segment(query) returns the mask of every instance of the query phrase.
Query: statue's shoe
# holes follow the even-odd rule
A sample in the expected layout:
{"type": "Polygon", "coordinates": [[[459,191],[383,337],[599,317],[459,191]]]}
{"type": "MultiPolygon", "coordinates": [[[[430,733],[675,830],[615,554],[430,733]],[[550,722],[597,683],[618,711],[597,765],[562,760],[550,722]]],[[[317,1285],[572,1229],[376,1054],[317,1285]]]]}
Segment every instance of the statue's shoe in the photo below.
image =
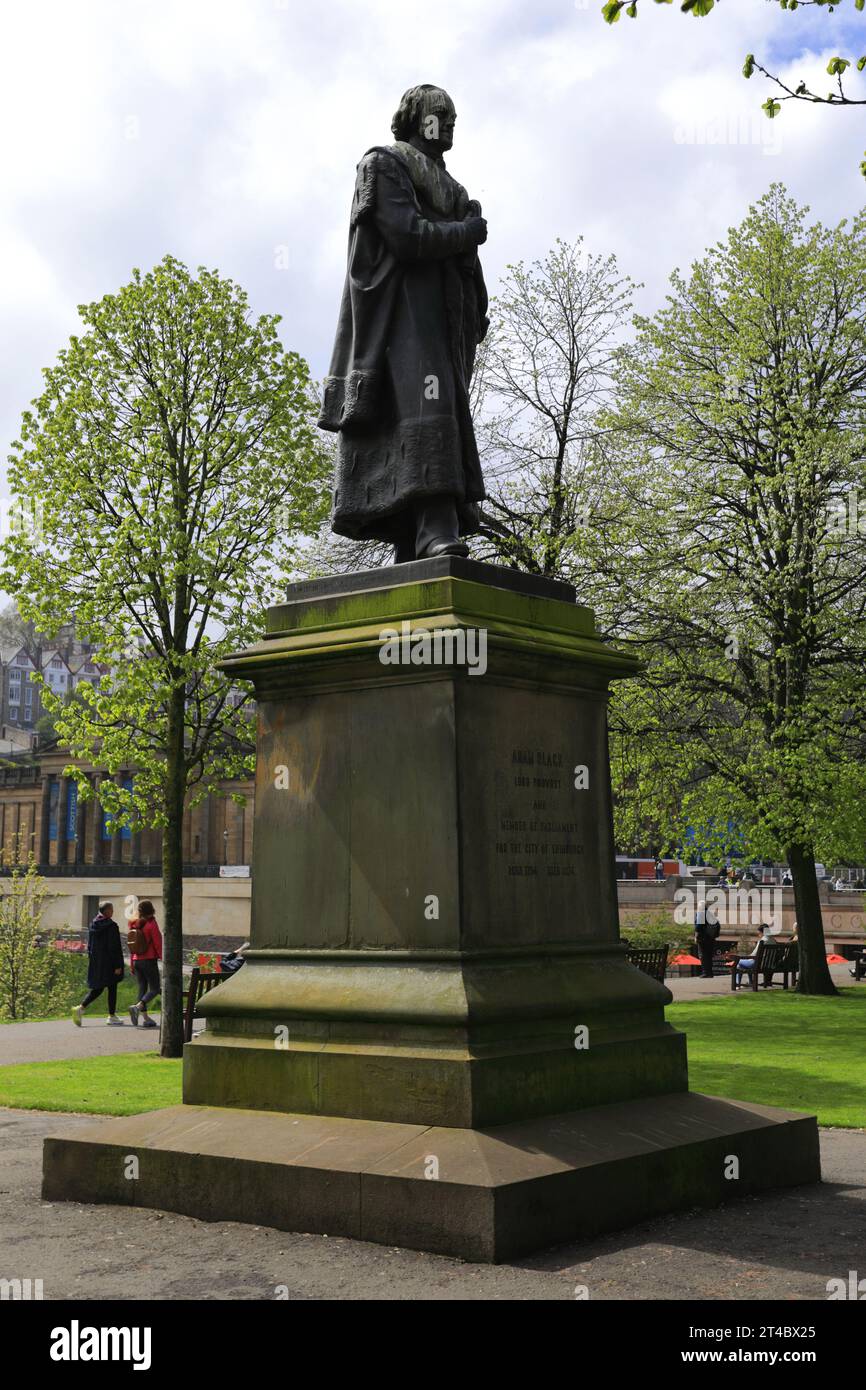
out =
{"type": "Polygon", "coordinates": [[[433,558],[442,555],[454,555],[468,558],[469,552],[469,546],[458,540],[454,541],[436,541],[429,543],[417,557],[418,559],[433,558]]]}

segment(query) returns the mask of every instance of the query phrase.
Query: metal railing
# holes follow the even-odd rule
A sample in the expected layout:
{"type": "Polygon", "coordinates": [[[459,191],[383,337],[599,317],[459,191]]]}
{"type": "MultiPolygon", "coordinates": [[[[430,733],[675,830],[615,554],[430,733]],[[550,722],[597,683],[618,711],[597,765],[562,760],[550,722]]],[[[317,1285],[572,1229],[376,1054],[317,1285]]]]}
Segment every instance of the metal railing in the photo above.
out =
{"type": "Polygon", "coordinates": [[[32,786],[39,785],[41,781],[41,769],[33,764],[14,767],[0,767],[0,787],[11,786],[32,786]]]}
{"type": "MultiPolygon", "coordinates": [[[[152,877],[159,878],[163,875],[161,861],[149,865],[124,863],[39,864],[37,868],[40,875],[47,878],[68,877],[111,877],[115,878],[134,877],[152,877]]],[[[219,877],[221,865],[217,864],[185,864],[181,867],[184,878],[203,877],[219,877]]],[[[1,865],[0,876],[9,876],[14,870],[13,866],[1,865]]]]}

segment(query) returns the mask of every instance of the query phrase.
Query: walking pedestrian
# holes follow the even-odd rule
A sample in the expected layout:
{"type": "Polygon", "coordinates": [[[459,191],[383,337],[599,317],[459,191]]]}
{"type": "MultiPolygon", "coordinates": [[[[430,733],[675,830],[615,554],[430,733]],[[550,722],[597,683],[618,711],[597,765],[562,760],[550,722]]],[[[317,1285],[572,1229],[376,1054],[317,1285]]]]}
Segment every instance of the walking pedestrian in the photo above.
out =
{"type": "Polygon", "coordinates": [[[107,1021],[108,1026],[123,1026],[123,1021],[116,1015],[117,993],[118,985],[124,973],[124,960],[119,927],[113,916],[113,904],[105,901],[89,926],[87,950],[88,954],[87,993],[83,1001],[72,1009],[72,1020],[75,1025],[81,1027],[84,1010],[102,994],[107,989],[109,1014],[107,1021]]]}
{"type": "Polygon", "coordinates": [[[127,940],[130,952],[132,970],[138,983],[139,995],[137,1002],[129,1008],[130,1019],[134,1026],[153,1028],[158,1026],[148,1013],[148,1004],[161,993],[159,962],[162,958],[162,939],[160,930],[154,914],[154,904],[148,900],[141,900],[138,905],[138,917],[129,923],[127,940]]]}

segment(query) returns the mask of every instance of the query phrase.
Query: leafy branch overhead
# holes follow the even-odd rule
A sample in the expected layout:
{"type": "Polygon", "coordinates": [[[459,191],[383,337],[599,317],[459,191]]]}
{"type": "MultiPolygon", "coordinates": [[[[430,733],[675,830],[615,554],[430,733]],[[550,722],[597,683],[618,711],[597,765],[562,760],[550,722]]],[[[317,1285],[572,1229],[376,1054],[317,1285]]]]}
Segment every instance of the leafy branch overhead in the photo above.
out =
{"type": "MultiPolygon", "coordinates": [[[[860,73],[866,68],[866,54],[856,57],[833,56],[827,64],[827,74],[836,82],[825,94],[812,89],[803,79],[794,86],[770,71],[757,60],[754,54],[748,53],[743,66],[743,76],[748,79],[757,71],[775,85],[777,92],[767,98],[761,107],[769,119],[774,119],[781,109],[781,103],[791,100],[830,105],[837,107],[866,105],[866,98],[853,96],[845,89],[845,75],[852,66],[860,73]]],[[[603,17],[608,24],[617,23],[624,12],[631,19],[637,18],[640,0],[607,0],[602,9],[603,17]]],[[[832,14],[846,4],[846,0],[770,0],[784,10],[789,12],[804,8],[819,7],[832,14]]],[[[681,12],[700,17],[710,14],[722,0],[680,0],[681,12]]],[[[866,11],[866,0],[852,0],[853,10],[861,12],[866,11]]],[[[653,0],[657,4],[672,4],[675,0],[653,0]]],[[[866,176],[866,158],[861,164],[861,172],[866,176]]]]}

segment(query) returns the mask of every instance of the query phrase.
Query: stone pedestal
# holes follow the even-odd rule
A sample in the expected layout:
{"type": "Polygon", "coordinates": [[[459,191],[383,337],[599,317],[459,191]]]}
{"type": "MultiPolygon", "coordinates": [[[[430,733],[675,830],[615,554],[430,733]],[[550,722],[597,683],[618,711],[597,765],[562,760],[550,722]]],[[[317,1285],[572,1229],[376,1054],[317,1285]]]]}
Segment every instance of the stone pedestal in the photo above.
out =
{"type": "Polygon", "coordinates": [[[606,729],[608,682],[635,671],[632,661],[599,641],[591,614],[565,585],[451,557],[293,586],[289,602],[269,611],[267,639],[226,663],[230,673],[253,680],[259,707],[251,944],[246,966],[202,1001],[208,1029],[185,1049],[183,1108],[125,1122],[98,1162],[72,1139],[47,1144],[46,1195],[129,1201],[130,1186],[109,1179],[117,1149],[140,1143],[152,1180],[145,1201],[206,1217],[205,1193],[225,1163],[249,1173],[252,1219],[292,1229],[326,1230],[491,1260],[680,1205],[818,1178],[815,1120],[687,1095],[685,1039],[663,1019],[670,991],[629,965],[618,935],[606,729]],[[390,1219],[356,1221],[360,1193],[375,1191],[390,1219]],[[741,1154],[749,1172],[731,1183],[720,1176],[723,1160],[741,1154]]]}

